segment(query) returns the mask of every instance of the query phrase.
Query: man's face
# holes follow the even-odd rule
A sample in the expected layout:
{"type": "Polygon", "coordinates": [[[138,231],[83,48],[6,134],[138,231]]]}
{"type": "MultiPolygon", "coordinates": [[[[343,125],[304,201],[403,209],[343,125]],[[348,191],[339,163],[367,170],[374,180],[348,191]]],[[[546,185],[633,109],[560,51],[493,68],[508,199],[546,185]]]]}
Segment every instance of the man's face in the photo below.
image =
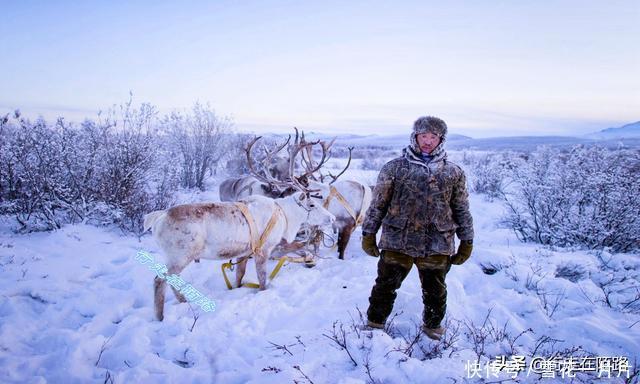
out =
{"type": "Polygon", "coordinates": [[[432,151],[439,145],[441,141],[440,137],[430,132],[425,133],[421,133],[416,136],[418,144],[422,152],[425,153],[431,154],[432,151]]]}

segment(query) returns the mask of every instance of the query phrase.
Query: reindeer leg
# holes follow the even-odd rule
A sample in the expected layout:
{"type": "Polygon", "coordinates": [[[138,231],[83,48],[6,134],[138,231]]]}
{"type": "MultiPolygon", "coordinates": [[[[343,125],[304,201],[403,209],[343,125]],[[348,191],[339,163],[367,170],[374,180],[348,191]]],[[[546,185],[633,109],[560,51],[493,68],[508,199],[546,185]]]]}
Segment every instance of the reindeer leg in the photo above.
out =
{"type": "Polygon", "coordinates": [[[350,223],[346,225],[339,230],[338,239],[338,245],[339,259],[344,259],[344,253],[350,239],[351,235],[355,228],[355,221],[354,223],[350,223]]]}
{"type": "MultiPolygon", "coordinates": [[[[202,253],[204,246],[203,244],[196,244],[190,253],[186,258],[180,260],[178,264],[173,265],[169,265],[168,270],[168,275],[179,274],[185,269],[192,260],[199,263],[200,257],[202,253]]],[[[181,303],[187,302],[187,300],[183,294],[171,284],[171,288],[177,300],[181,303]]]]}
{"type": "Polygon", "coordinates": [[[164,316],[163,315],[165,296],[166,283],[165,279],[159,277],[155,277],[154,282],[154,301],[155,313],[156,317],[159,321],[163,321],[164,316]]]}
{"type": "Polygon", "coordinates": [[[255,259],[256,273],[258,278],[259,284],[259,290],[266,290],[267,278],[266,266],[267,258],[267,254],[264,250],[253,256],[255,259]]]}
{"type": "Polygon", "coordinates": [[[243,277],[244,277],[248,260],[248,257],[246,257],[240,260],[236,266],[236,285],[237,287],[241,287],[243,277]]]}
{"type": "MultiPolygon", "coordinates": [[[[165,292],[167,283],[165,278],[155,277],[154,282],[154,305],[155,309],[156,317],[159,321],[162,321],[164,316],[163,316],[165,297],[165,292]]],[[[179,274],[188,264],[192,260],[187,258],[187,261],[182,265],[169,266],[167,275],[179,274]]],[[[183,294],[178,291],[174,286],[170,286],[176,298],[180,302],[185,302],[187,301],[183,294]]]]}
{"type": "Polygon", "coordinates": [[[313,244],[313,256],[316,257],[319,255],[320,243],[321,243],[323,238],[323,234],[321,230],[318,227],[316,230],[316,236],[314,237],[313,244]]]}
{"type": "MultiPolygon", "coordinates": [[[[162,321],[164,317],[163,313],[164,309],[166,285],[167,283],[165,278],[155,277],[154,282],[154,305],[156,317],[159,321],[162,321]]],[[[198,247],[195,251],[191,252],[192,256],[188,256],[183,259],[182,258],[180,263],[174,265],[170,265],[168,268],[167,276],[180,273],[191,261],[199,258],[202,247],[198,247]]],[[[180,302],[185,302],[187,301],[183,294],[178,291],[175,287],[171,286],[173,292],[176,298],[180,302]]]]}
{"type": "Polygon", "coordinates": [[[314,259],[318,256],[319,252],[320,244],[323,238],[323,234],[319,227],[318,226],[314,226],[311,230],[312,230],[312,238],[310,242],[310,243],[313,247],[312,254],[314,259]]]}
{"type": "MultiPolygon", "coordinates": [[[[182,266],[171,266],[168,270],[168,275],[172,275],[174,274],[178,275],[185,268],[188,263],[182,266]]],[[[181,303],[187,302],[187,300],[183,294],[179,291],[172,285],[170,285],[173,292],[177,300],[181,303]]]]}

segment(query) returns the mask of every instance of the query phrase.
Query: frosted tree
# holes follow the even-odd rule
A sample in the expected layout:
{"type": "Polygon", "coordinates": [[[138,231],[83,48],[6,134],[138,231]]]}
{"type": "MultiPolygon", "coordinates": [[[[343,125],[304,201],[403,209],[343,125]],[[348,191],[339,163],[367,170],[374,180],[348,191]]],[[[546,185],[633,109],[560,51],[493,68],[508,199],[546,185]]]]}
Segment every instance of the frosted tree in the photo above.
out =
{"type": "Polygon", "coordinates": [[[152,106],[144,104],[138,108],[133,108],[130,101],[118,108],[113,108],[96,122],[88,120],[77,127],[67,123],[61,118],[53,125],[48,125],[42,118],[32,122],[16,113],[12,116],[4,116],[0,122],[0,213],[14,215],[22,230],[58,229],[63,223],[84,222],[103,224],[115,223],[123,228],[135,232],[139,231],[143,214],[155,209],[167,207],[171,199],[171,191],[175,185],[173,174],[165,159],[154,127],[157,123],[156,111],[152,106]]]}
{"type": "Polygon", "coordinates": [[[640,193],[640,180],[637,176],[640,169],[640,152],[636,150],[609,150],[596,146],[578,146],[567,152],[544,147],[533,152],[520,167],[515,168],[509,176],[512,182],[504,196],[509,212],[504,221],[524,241],[535,241],[543,244],[565,246],[585,246],[593,249],[610,248],[615,251],[625,252],[640,249],[640,201],[636,198],[640,193]]]}
{"type": "Polygon", "coordinates": [[[470,188],[473,192],[485,195],[488,200],[492,201],[503,196],[509,182],[508,175],[523,162],[521,155],[512,152],[498,153],[472,153],[464,152],[462,162],[468,176],[468,180],[470,188]]]}
{"type": "Polygon", "coordinates": [[[230,146],[230,137],[231,121],[227,118],[218,117],[209,107],[196,103],[189,113],[174,112],[163,121],[163,129],[167,132],[180,159],[181,169],[180,176],[182,186],[188,188],[198,188],[204,191],[204,182],[207,171],[212,169],[228,154],[230,146]]]}

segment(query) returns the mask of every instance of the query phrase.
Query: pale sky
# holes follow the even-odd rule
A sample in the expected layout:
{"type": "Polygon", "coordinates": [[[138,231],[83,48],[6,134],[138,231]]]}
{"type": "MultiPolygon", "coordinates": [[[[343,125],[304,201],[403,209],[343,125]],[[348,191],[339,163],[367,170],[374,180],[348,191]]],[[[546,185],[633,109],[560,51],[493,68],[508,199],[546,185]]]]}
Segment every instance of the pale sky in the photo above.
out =
{"type": "Polygon", "coordinates": [[[195,102],[209,103],[219,114],[232,117],[238,131],[283,132],[295,127],[329,133],[396,134],[409,130],[414,120],[421,115],[436,115],[447,121],[451,132],[477,137],[508,135],[579,135],[640,120],[640,1],[506,1],[256,1],[40,1],[0,0],[0,114],[19,108],[28,116],[51,118],[61,115],[73,121],[96,117],[96,112],[126,101],[132,90],[135,102],[150,102],[163,112],[190,107],[195,102]]]}

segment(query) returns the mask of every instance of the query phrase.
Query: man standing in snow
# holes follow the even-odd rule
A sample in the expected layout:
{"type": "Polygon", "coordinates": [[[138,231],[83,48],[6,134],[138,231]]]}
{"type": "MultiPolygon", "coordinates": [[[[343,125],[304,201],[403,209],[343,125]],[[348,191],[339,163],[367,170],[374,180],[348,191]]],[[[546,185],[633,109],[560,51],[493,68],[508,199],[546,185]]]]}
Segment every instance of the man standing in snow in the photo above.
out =
{"type": "Polygon", "coordinates": [[[446,309],[446,288],[445,277],[452,264],[463,264],[471,255],[474,232],[469,207],[465,175],[461,168],[447,160],[444,144],[447,133],[447,127],[444,121],[436,117],[426,116],[416,120],[410,137],[411,145],[404,149],[403,155],[385,164],[380,172],[374,192],[374,197],[363,224],[362,248],[370,256],[381,256],[378,265],[378,275],[371,292],[367,314],[369,327],[383,328],[387,318],[391,313],[397,290],[410,271],[413,265],[417,266],[421,283],[424,308],[422,330],[432,339],[439,340],[444,334],[445,330],[441,325],[446,309]],[[379,248],[376,242],[376,234],[382,225],[382,233],[379,248]],[[455,255],[454,232],[461,241],[455,255]]]}

